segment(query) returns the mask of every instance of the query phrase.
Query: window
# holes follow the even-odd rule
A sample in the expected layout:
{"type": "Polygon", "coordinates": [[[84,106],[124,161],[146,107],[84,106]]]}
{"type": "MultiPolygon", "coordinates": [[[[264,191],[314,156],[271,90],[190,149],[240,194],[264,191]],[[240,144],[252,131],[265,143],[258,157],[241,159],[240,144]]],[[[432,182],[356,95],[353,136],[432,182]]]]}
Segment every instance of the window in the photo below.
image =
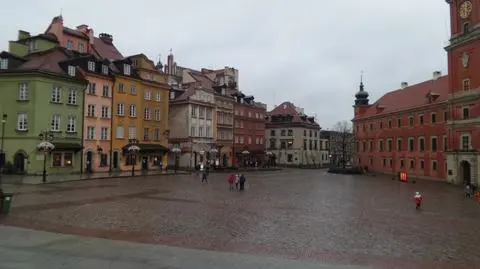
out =
{"type": "Polygon", "coordinates": [[[448,112],[446,109],[443,114],[444,121],[447,121],[448,119],[448,112]]]}
{"type": "Polygon", "coordinates": [[[123,67],[125,76],[126,75],[130,75],[131,73],[131,66],[127,64],[124,64],[123,67]]]}
{"type": "Polygon", "coordinates": [[[463,33],[465,34],[469,32],[469,23],[467,22],[463,24],[463,33]]]}
{"type": "Polygon", "coordinates": [[[71,115],[69,117],[68,115],[67,122],[67,133],[72,133],[76,132],[76,120],[75,116],[71,115]]]}
{"type": "Polygon", "coordinates": [[[68,75],[72,76],[72,77],[76,75],[76,70],[75,66],[70,66],[69,64],[68,69],[68,75]]]}
{"type": "Polygon", "coordinates": [[[147,120],[151,120],[151,109],[149,108],[144,108],[144,119],[147,120]]]}
{"type": "Polygon", "coordinates": [[[68,104],[75,105],[77,104],[77,90],[73,88],[71,88],[70,90],[69,88],[68,103],[68,104]]]}
{"type": "Polygon", "coordinates": [[[469,113],[470,115],[469,107],[464,107],[462,110],[463,121],[464,120],[470,119],[469,118],[469,113]]]}
{"type": "Polygon", "coordinates": [[[432,163],[432,171],[437,171],[438,167],[437,161],[433,160],[432,163]]]}
{"type": "Polygon", "coordinates": [[[102,94],[103,97],[108,97],[110,96],[110,92],[109,87],[108,85],[103,85],[103,89],[102,94]]]}
{"type": "Polygon", "coordinates": [[[51,102],[56,103],[60,103],[61,99],[61,88],[59,87],[54,87],[52,91],[52,97],[51,102]]]}
{"type": "Polygon", "coordinates": [[[415,162],[412,158],[409,163],[409,167],[412,171],[413,170],[415,166],[415,162]]]}
{"type": "Polygon", "coordinates": [[[117,107],[116,114],[119,116],[124,116],[124,104],[119,103],[118,105],[117,103],[117,107]]]}
{"type": "Polygon", "coordinates": [[[425,168],[425,164],[424,160],[420,160],[420,169],[424,169],[425,168]]]}
{"type": "Polygon", "coordinates": [[[175,92],[173,91],[171,91],[169,95],[169,97],[171,100],[175,99],[175,92]]]}
{"type": "Polygon", "coordinates": [[[288,154],[287,157],[287,161],[289,162],[293,162],[293,154],[288,154]]]}
{"type": "Polygon", "coordinates": [[[85,52],[84,51],[84,44],[80,43],[78,45],[78,51],[81,53],[85,52]]]}
{"type": "Polygon", "coordinates": [[[445,152],[448,151],[448,140],[447,136],[444,136],[443,139],[443,148],[445,152]]]}
{"type": "Polygon", "coordinates": [[[422,125],[424,124],[424,115],[419,115],[419,124],[422,125]]]}
{"type": "Polygon", "coordinates": [[[155,141],[159,141],[160,139],[160,130],[159,128],[155,128],[154,131],[154,139],[155,141]]]}
{"type": "Polygon", "coordinates": [[[110,74],[109,73],[109,69],[107,65],[102,65],[102,73],[106,75],[110,74]]]}
{"type": "Polygon", "coordinates": [[[403,144],[402,146],[403,141],[402,138],[397,138],[397,150],[398,152],[403,151],[403,144]]]}
{"type": "Polygon", "coordinates": [[[412,137],[410,137],[408,141],[408,148],[409,152],[413,152],[414,150],[414,138],[412,137]]]}
{"type": "Polygon", "coordinates": [[[6,70],[8,67],[8,59],[4,58],[0,58],[0,69],[2,70],[6,70]]]}
{"type": "Polygon", "coordinates": [[[191,126],[190,135],[191,136],[195,137],[196,135],[197,137],[196,130],[197,130],[196,126],[191,126]]]}
{"type": "Polygon", "coordinates": [[[270,130],[270,136],[275,136],[276,134],[275,135],[275,130],[270,130]]]}
{"type": "Polygon", "coordinates": [[[388,128],[392,128],[392,120],[389,120],[388,123],[388,128]]]}
{"type": "Polygon", "coordinates": [[[60,123],[61,119],[60,115],[53,115],[51,119],[51,131],[60,131],[60,123]]]}
{"type": "Polygon", "coordinates": [[[136,95],[137,93],[136,87],[135,86],[131,86],[130,92],[132,95],[136,95]]]}
{"type": "Polygon", "coordinates": [[[94,95],[96,91],[96,84],[94,83],[89,83],[88,86],[87,93],[91,95],[94,95]]]}
{"type": "Polygon", "coordinates": [[[151,100],[151,91],[146,90],[144,94],[144,99],[147,100],[151,100]]]}
{"type": "Polygon", "coordinates": [[[147,141],[148,140],[150,139],[149,134],[149,128],[144,128],[143,133],[144,133],[143,136],[143,140],[147,141]]]}
{"type": "Polygon", "coordinates": [[[370,152],[373,152],[374,146],[373,145],[373,141],[370,140],[369,143],[369,148],[370,152]]]}
{"type": "Polygon", "coordinates": [[[137,66],[137,62],[136,59],[132,59],[131,62],[132,62],[132,66],[135,67],[137,66]]]}
{"type": "Polygon", "coordinates": [[[380,140],[379,143],[379,151],[382,152],[383,152],[384,148],[383,150],[383,140],[380,140]]]}
{"type": "Polygon", "coordinates": [[[101,167],[105,167],[108,166],[108,154],[102,153],[100,156],[100,162],[99,166],[101,167]]]}
{"type": "Polygon", "coordinates": [[[191,109],[191,116],[192,118],[196,118],[197,116],[197,108],[196,106],[192,106],[191,109]]]}
{"type": "Polygon", "coordinates": [[[132,104],[131,106],[130,104],[129,111],[129,116],[132,117],[136,117],[136,106],[132,104]]]}
{"type": "Polygon", "coordinates": [[[464,150],[469,150],[470,148],[470,136],[468,135],[462,135],[461,138],[461,149],[464,150]]]}
{"type": "Polygon", "coordinates": [[[419,139],[419,150],[420,152],[424,152],[425,150],[425,138],[421,137],[419,139]]]}
{"type": "Polygon", "coordinates": [[[198,129],[199,130],[198,135],[200,137],[204,137],[204,129],[201,125],[198,129]]]}
{"type": "Polygon", "coordinates": [[[397,127],[399,128],[403,125],[400,123],[402,123],[401,119],[397,119],[397,127]]]}
{"type": "Polygon", "coordinates": [[[207,120],[211,120],[212,118],[212,116],[213,112],[212,114],[212,109],[208,108],[206,108],[206,118],[207,120]]]}
{"type": "Polygon", "coordinates": [[[17,114],[17,130],[20,131],[27,131],[28,129],[28,127],[27,114],[23,112],[17,114]]]}
{"type": "Polygon", "coordinates": [[[18,99],[21,100],[28,100],[28,84],[26,83],[20,83],[19,86],[19,94],[18,99]]]}
{"type": "Polygon", "coordinates": [[[387,150],[388,152],[392,152],[393,148],[393,141],[392,139],[388,139],[387,142],[387,150]]]}
{"type": "Polygon", "coordinates": [[[159,102],[161,101],[161,92],[160,91],[156,91],[156,101],[159,102]]]}
{"type": "Polygon", "coordinates": [[[87,117],[95,117],[95,105],[92,104],[88,104],[87,107],[87,117]]]}
{"type": "Polygon", "coordinates": [[[56,152],[52,153],[52,166],[55,167],[61,167],[62,165],[62,153],[59,153],[56,152]]]}
{"type": "Polygon", "coordinates": [[[92,140],[95,139],[95,127],[91,126],[88,126],[87,129],[87,138],[88,140],[92,140]]]}
{"type": "Polygon", "coordinates": [[[125,93],[124,84],[123,83],[119,83],[118,90],[119,93],[125,93]]]}
{"type": "Polygon", "coordinates": [[[434,124],[436,123],[436,113],[431,113],[431,123],[434,124]]]}
{"type": "Polygon", "coordinates": [[[101,111],[101,117],[105,119],[111,118],[110,117],[110,108],[107,106],[102,106],[101,111]]]}
{"type": "Polygon", "coordinates": [[[52,153],[52,166],[55,167],[69,167],[73,166],[73,153],[69,152],[56,152],[52,153]]]}
{"type": "Polygon", "coordinates": [[[95,72],[95,62],[91,61],[88,61],[88,70],[93,72],[94,70],[95,72]]]}
{"type": "Polygon", "coordinates": [[[37,45],[36,40],[32,39],[34,40],[30,40],[28,43],[28,51],[29,53],[33,52],[37,49],[37,45]]]}
{"type": "Polygon", "coordinates": [[[380,122],[379,127],[381,129],[383,129],[383,122],[380,122]]]}
{"type": "Polygon", "coordinates": [[[288,131],[288,136],[293,136],[293,131],[294,130],[290,129],[288,131]]]}
{"type": "Polygon", "coordinates": [[[281,130],[281,134],[279,135],[284,136],[285,136],[286,132],[286,130],[281,130]]]}
{"type": "Polygon", "coordinates": [[[212,127],[208,126],[206,128],[206,137],[211,137],[211,128],[212,127]]]}
{"type": "Polygon", "coordinates": [[[464,79],[462,82],[462,87],[463,91],[469,91],[470,89],[470,79],[464,79]]]}
{"type": "Polygon", "coordinates": [[[154,113],[155,113],[155,121],[160,121],[161,119],[160,110],[156,109],[154,113]]]}
{"type": "MultiPolygon", "coordinates": [[[[306,136],[307,136],[307,134],[306,130],[304,130],[303,135],[306,136]]],[[[364,126],[364,131],[365,129],[365,124],[364,126]]],[[[283,131],[283,130],[282,129],[282,131],[283,131]]]]}
{"type": "Polygon", "coordinates": [[[431,137],[431,150],[432,152],[436,152],[438,149],[438,143],[437,139],[438,141],[437,137],[431,137]]]}
{"type": "Polygon", "coordinates": [[[99,139],[104,140],[108,140],[109,134],[109,128],[105,127],[101,127],[101,138],[99,139]]]}
{"type": "Polygon", "coordinates": [[[413,116],[409,116],[409,126],[413,126],[414,124],[414,117],[413,116]]]}
{"type": "Polygon", "coordinates": [[[136,138],[136,127],[129,127],[128,132],[128,138],[131,139],[136,138]]]}
{"type": "Polygon", "coordinates": [[[405,160],[404,159],[400,159],[400,168],[403,168],[401,169],[405,168],[405,160]]]}
{"type": "Polygon", "coordinates": [[[73,41],[69,40],[67,40],[66,47],[68,50],[72,50],[73,48],[73,41]]]}
{"type": "Polygon", "coordinates": [[[125,138],[124,137],[124,127],[122,126],[117,126],[116,133],[116,138],[121,139],[125,138]]]}

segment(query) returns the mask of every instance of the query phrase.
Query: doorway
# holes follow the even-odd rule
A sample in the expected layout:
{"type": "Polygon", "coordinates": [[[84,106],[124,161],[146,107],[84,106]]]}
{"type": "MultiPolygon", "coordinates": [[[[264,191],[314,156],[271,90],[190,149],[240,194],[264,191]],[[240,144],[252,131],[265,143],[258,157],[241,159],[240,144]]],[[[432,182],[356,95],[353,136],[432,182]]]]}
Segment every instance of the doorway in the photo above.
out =
{"type": "Polygon", "coordinates": [[[118,169],[119,167],[119,154],[116,150],[114,153],[113,151],[113,157],[112,168],[114,169],[118,169]]]}
{"type": "Polygon", "coordinates": [[[148,156],[142,156],[142,170],[146,171],[147,169],[148,171],[148,156]]]}
{"type": "Polygon", "coordinates": [[[464,160],[460,164],[461,172],[460,174],[462,178],[462,183],[465,185],[470,184],[472,183],[471,178],[471,166],[469,162],[464,160]]]}
{"type": "Polygon", "coordinates": [[[15,167],[17,172],[20,173],[24,173],[25,171],[25,154],[21,152],[17,152],[14,157],[14,167],[15,167]]]}
{"type": "Polygon", "coordinates": [[[92,165],[93,161],[93,153],[92,151],[88,151],[86,157],[86,171],[87,173],[91,173],[92,171],[93,163],[92,165]]]}

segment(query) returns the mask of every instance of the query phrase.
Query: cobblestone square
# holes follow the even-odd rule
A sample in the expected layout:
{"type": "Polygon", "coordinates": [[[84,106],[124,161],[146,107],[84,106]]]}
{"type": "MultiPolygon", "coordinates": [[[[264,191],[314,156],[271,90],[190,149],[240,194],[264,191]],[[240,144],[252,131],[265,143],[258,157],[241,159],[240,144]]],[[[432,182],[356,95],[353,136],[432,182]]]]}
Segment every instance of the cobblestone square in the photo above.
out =
{"type": "Polygon", "coordinates": [[[61,233],[197,249],[294,259],[312,262],[345,265],[363,265],[378,268],[479,268],[480,260],[478,253],[480,246],[480,205],[470,199],[464,199],[461,188],[437,182],[420,181],[415,184],[407,184],[380,177],[351,176],[326,174],[324,170],[287,169],[282,171],[247,173],[247,188],[245,192],[228,191],[227,174],[210,174],[208,185],[200,183],[200,179],[194,175],[185,175],[137,178],[108,179],[28,186],[11,187],[16,194],[10,216],[0,218],[0,224],[61,233]],[[424,209],[419,211],[414,210],[413,195],[416,190],[424,194],[424,209]]]}

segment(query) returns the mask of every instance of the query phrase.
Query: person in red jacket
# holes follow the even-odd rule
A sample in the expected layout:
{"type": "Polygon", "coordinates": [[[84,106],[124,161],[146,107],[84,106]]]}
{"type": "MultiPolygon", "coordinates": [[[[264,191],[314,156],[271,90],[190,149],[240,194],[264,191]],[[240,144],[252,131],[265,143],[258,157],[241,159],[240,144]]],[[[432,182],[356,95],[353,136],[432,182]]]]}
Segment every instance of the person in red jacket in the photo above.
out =
{"type": "Polygon", "coordinates": [[[416,204],[416,208],[418,211],[421,207],[422,199],[422,194],[421,196],[420,192],[416,192],[414,198],[416,204]]]}
{"type": "Polygon", "coordinates": [[[230,176],[229,174],[228,180],[229,186],[229,190],[232,191],[234,189],[233,184],[235,180],[236,176],[235,174],[231,174],[230,176]]]}

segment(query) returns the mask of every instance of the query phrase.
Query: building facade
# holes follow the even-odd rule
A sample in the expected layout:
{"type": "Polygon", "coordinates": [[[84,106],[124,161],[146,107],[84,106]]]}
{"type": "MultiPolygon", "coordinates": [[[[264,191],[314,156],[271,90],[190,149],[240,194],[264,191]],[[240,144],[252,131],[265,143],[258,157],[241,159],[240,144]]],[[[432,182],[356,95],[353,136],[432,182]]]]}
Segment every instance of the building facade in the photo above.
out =
{"type": "Polygon", "coordinates": [[[216,124],[215,128],[216,138],[216,144],[218,152],[219,158],[219,165],[226,167],[227,166],[232,166],[232,151],[233,145],[234,109],[234,99],[231,95],[229,90],[226,85],[219,85],[218,87],[214,87],[215,91],[216,115],[216,124]]]}
{"type": "Polygon", "coordinates": [[[0,81],[3,93],[0,102],[2,115],[6,115],[5,122],[3,126],[5,134],[2,138],[2,146],[6,156],[6,161],[10,162],[16,173],[42,174],[45,157],[47,173],[68,173],[81,172],[83,164],[82,153],[83,113],[84,91],[88,82],[75,66],[68,63],[70,53],[61,47],[37,52],[21,57],[5,52],[0,53],[0,81]],[[36,147],[40,142],[39,135],[46,132],[53,135],[52,143],[56,148],[45,154],[36,147]]]}
{"type": "Polygon", "coordinates": [[[322,154],[320,146],[320,127],[313,116],[307,116],[302,109],[297,107],[291,102],[284,102],[268,113],[266,124],[266,131],[265,133],[267,145],[267,158],[274,159],[274,164],[296,166],[320,166],[321,162],[322,154]]]}
{"type": "Polygon", "coordinates": [[[234,137],[233,147],[234,165],[246,166],[249,165],[263,165],[265,162],[265,127],[266,105],[259,102],[255,102],[253,96],[247,96],[240,91],[236,91],[231,95],[235,98],[234,109],[234,129],[233,133],[234,137]]]}
{"type": "Polygon", "coordinates": [[[480,56],[479,52],[480,46],[480,25],[480,15],[477,11],[480,7],[480,3],[476,1],[470,1],[448,0],[451,22],[451,34],[450,43],[446,48],[448,60],[449,84],[448,108],[450,117],[447,121],[447,127],[446,134],[448,138],[448,143],[446,152],[447,170],[447,178],[448,182],[480,185],[480,79],[477,74],[480,70],[480,56]]]}

